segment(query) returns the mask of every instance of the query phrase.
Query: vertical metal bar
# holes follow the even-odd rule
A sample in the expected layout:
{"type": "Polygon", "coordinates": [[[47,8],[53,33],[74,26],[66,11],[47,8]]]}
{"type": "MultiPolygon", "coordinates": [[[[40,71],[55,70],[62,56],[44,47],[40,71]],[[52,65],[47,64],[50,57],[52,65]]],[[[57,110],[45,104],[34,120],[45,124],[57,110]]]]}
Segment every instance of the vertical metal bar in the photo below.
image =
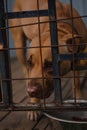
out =
{"type": "MultiPolygon", "coordinates": [[[[6,50],[4,52],[3,50],[0,56],[0,61],[1,73],[2,79],[7,79],[5,78],[11,79],[10,62],[9,57],[10,59],[9,52],[10,51],[6,50]]],[[[2,84],[2,93],[3,103],[5,103],[5,105],[10,105],[12,102],[12,93],[11,89],[12,85],[11,86],[11,81],[10,80],[8,81],[3,81],[2,84]]],[[[5,10],[4,4],[4,0],[0,0],[0,27],[6,27],[6,21],[3,16],[4,16],[5,10]]],[[[7,31],[8,30],[5,29],[1,30],[2,39],[2,43],[4,48],[8,48],[9,47],[7,41],[7,31]]]]}
{"type": "MultiPolygon", "coordinates": [[[[37,0],[37,8],[38,18],[37,16],[38,20],[38,24],[39,22],[38,27],[38,31],[39,41],[40,49],[39,47],[40,51],[40,56],[41,64],[42,76],[42,90],[44,90],[43,87],[44,89],[44,75],[43,71],[42,58],[42,54],[41,41],[41,37],[40,24],[40,20],[39,7],[39,0],[37,0]]],[[[44,91],[43,91],[42,95],[43,93],[43,98],[44,106],[45,108],[45,102],[44,91]]]]}
{"type": "MultiPolygon", "coordinates": [[[[72,55],[73,53],[73,65],[72,63],[73,74],[74,78],[73,79],[73,96],[76,104],[76,82],[75,78],[77,75],[77,73],[75,71],[75,61],[74,48],[74,43],[73,45],[74,41],[74,31],[73,26],[74,26],[73,13],[73,2],[74,1],[70,0],[70,5],[71,17],[72,31],[72,38],[73,50],[72,55]]],[[[79,77],[78,76],[78,78],[79,78],[79,77]]]]}
{"type": "MultiPolygon", "coordinates": [[[[58,45],[58,34],[57,29],[56,14],[56,9],[55,0],[48,0],[48,6],[49,18],[51,22],[50,23],[50,29],[51,41],[51,45],[58,45]]],[[[54,76],[58,76],[59,77],[60,75],[60,62],[58,62],[57,58],[57,54],[59,54],[59,50],[58,47],[53,47],[51,48],[52,50],[52,55],[53,69],[54,76]]],[[[56,102],[60,103],[61,105],[62,101],[62,99],[61,95],[62,97],[61,90],[61,79],[60,78],[56,78],[58,79],[54,79],[54,83],[55,97],[56,102]]]]}
{"type": "MultiPolygon", "coordinates": [[[[2,97],[1,86],[1,79],[0,81],[0,103],[2,101],[2,97]]],[[[1,68],[0,70],[0,80],[1,78],[1,68]]]]}
{"type": "MultiPolygon", "coordinates": [[[[2,101],[2,97],[1,86],[2,85],[1,82],[1,66],[0,68],[0,103],[2,101]]],[[[0,46],[3,46],[2,45],[2,40],[1,33],[1,29],[0,32],[0,46]]],[[[1,47],[0,48],[0,57],[1,55],[1,47]]],[[[0,58],[0,63],[1,61],[1,56],[0,58]]]]}

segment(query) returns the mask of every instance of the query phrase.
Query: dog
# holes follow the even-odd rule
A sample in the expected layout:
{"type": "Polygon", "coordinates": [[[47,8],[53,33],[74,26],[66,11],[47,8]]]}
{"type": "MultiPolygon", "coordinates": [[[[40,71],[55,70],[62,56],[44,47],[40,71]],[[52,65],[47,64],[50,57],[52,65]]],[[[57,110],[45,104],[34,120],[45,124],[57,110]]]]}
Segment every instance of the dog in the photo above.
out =
{"type": "MultiPolygon", "coordinates": [[[[15,48],[23,48],[21,49],[16,49],[16,53],[19,61],[21,62],[25,76],[25,78],[29,78],[29,80],[26,80],[27,91],[30,98],[30,102],[35,104],[36,103],[40,103],[40,100],[44,98],[48,98],[51,94],[53,91],[53,82],[52,78],[53,74],[52,63],[51,45],[50,38],[50,32],[49,23],[45,22],[47,23],[40,24],[40,39],[39,36],[38,30],[38,25],[33,23],[37,23],[39,18],[36,17],[32,18],[10,19],[10,26],[19,26],[19,27],[11,28],[11,32],[14,42],[15,48]],[[29,49],[25,49],[26,47],[26,40],[30,40],[30,45],[29,49]],[[20,25],[28,24],[32,24],[31,26],[20,26],[20,25]],[[46,77],[43,81],[42,77],[46,77]],[[44,46],[41,49],[40,46],[44,46]],[[50,46],[48,47],[46,49],[46,46],[50,46]]],[[[72,32],[72,20],[70,19],[63,21],[59,22],[57,26],[58,32],[59,48],[59,52],[62,54],[83,52],[86,47],[83,43],[87,43],[87,30],[85,25],[78,12],[73,7],[73,11],[71,14],[71,9],[71,8],[69,4],[64,4],[59,1],[56,1],[56,15],[57,19],[64,19],[71,18],[73,13],[73,18],[74,17],[80,17],[73,19],[73,35],[72,32]]],[[[13,12],[37,10],[37,2],[32,0],[33,1],[25,0],[14,0],[13,12]]],[[[77,78],[75,78],[74,85],[76,88],[76,98],[78,99],[82,97],[82,94],[80,88],[79,72],[75,71],[74,73],[77,78]]],[[[71,61],[62,61],[60,62],[61,70],[61,75],[63,75],[67,73],[71,68],[71,61]]],[[[47,0],[40,0],[39,3],[39,10],[48,9],[47,2],[47,0]]],[[[28,114],[30,120],[36,120],[38,116],[39,112],[34,111],[36,112],[31,111],[28,114]]],[[[49,17],[45,16],[44,17],[40,17],[40,22],[49,21],[49,17]]],[[[79,61],[75,61],[76,65],[81,63],[79,61]]]]}

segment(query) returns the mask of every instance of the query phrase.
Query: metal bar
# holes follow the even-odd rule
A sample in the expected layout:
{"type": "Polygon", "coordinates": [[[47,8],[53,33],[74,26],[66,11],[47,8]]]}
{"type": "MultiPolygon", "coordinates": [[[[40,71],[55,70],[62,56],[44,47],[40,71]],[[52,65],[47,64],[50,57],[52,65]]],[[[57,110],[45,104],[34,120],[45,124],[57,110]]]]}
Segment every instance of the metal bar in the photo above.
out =
{"type": "MultiPolygon", "coordinates": [[[[11,78],[10,67],[10,62],[9,58],[10,60],[9,51],[2,51],[2,54],[0,56],[0,61],[1,73],[1,77],[4,78],[11,78]]],[[[6,81],[8,82],[2,82],[2,87],[1,85],[2,89],[2,96],[3,104],[4,102],[6,106],[10,105],[11,102],[12,104],[12,98],[11,85],[11,81],[6,81]]],[[[0,26],[2,27],[6,27],[6,21],[3,17],[5,12],[4,1],[2,0],[0,0],[0,13],[1,11],[0,16],[0,26]]],[[[1,30],[2,41],[3,47],[8,48],[7,37],[7,31],[5,30],[1,30]]]]}
{"type": "MultiPolygon", "coordinates": [[[[42,60],[43,62],[42,58],[43,60],[42,53],[41,43],[42,45],[41,40],[41,32],[40,23],[39,10],[39,0],[37,0],[37,5],[38,19],[38,34],[39,38],[38,36],[39,41],[39,45],[40,53],[41,67],[42,73],[42,90],[44,90],[44,78],[43,67],[43,63],[42,60]]],[[[43,95],[43,99],[44,105],[45,107],[45,100],[44,91],[42,93],[43,95]]]]}
{"type": "MultiPolygon", "coordinates": [[[[39,14],[39,16],[43,17],[44,16],[48,16],[48,10],[39,10],[37,13],[37,10],[33,11],[28,11],[14,12],[8,12],[8,13],[8,19],[21,18],[27,18],[31,17],[29,18],[34,17],[38,17],[38,13],[39,14]]],[[[6,13],[4,17],[6,20],[6,15],[7,15],[6,13]]]]}
{"type": "MultiPolygon", "coordinates": [[[[56,11],[55,0],[48,0],[48,4],[49,18],[51,22],[50,23],[50,31],[51,41],[51,45],[58,45],[58,39],[57,28],[56,15],[56,11]]],[[[60,76],[60,62],[61,61],[57,62],[58,61],[57,54],[59,54],[59,51],[57,47],[51,47],[52,51],[52,57],[53,71],[54,76],[60,76]]],[[[61,95],[62,97],[61,90],[61,80],[59,77],[58,79],[54,79],[54,83],[55,97],[55,101],[61,104],[63,102],[61,101],[62,99],[61,95]]]]}
{"type": "MultiPolygon", "coordinates": [[[[1,60],[1,52],[3,48],[2,41],[1,30],[0,31],[0,60],[1,60]]],[[[1,86],[1,66],[0,68],[0,103],[2,101],[2,97],[1,86]]],[[[0,61],[0,62],[1,62],[1,61],[0,61]]]]}
{"type": "MultiPolygon", "coordinates": [[[[9,100],[8,102],[9,99],[8,90],[7,86],[8,88],[7,84],[9,81],[4,82],[4,81],[1,80],[1,89],[2,93],[1,91],[2,95],[2,99],[5,104],[8,104],[9,100]]],[[[2,79],[7,78],[6,73],[6,69],[5,62],[6,64],[5,58],[5,54],[4,56],[3,52],[0,52],[1,53],[0,56],[0,67],[1,77],[2,79]]]]}
{"type": "Polygon", "coordinates": [[[6,107],[6,105],[2,104],[0,104],[0,111],[30,111],[35,110],[33,111],[40,110],[44,112],[54,110],[58,112],[65,111],[72,111],[70,112],[79,111],[87,111],[87,102],[85,105],[84,101],[82,104],[78,103],[74,104],[76,105],[73,104],[73,105],[69,103],[70,104],[66,103],[68,104],[59,105],[47,104],[46,103],[45,108],[43,104],[39,106],[40,105],[35,104],[37,105],[31,105],[33,104],[28,105],[24,104],[26,105],[22,104],[24,105],[18,104],[20,105],[16,104],[18,105],[15,104],[14,103],[12,107],[6,107]]]}
{"type": "MultiPolygon", "coordinates": [[[[59,75],[61,76],[50,77],[46,78],[48,77],[44,77],[43,79],[56,79],[60,78],[65,79],[70,78],[68,79],[73,78],[74,78],[74,76],[67,76],[59,75]]],[[[17,81],[26,80],[33,79],[31,78],[14,78],[10,79],[0,79],[5,82],[12,80],[10,81],[17,81]]],[[[75,76],[75,79],[76,78],[81,77],[79,78],[84,78],[82,77],[87,78],[87,76],[75,76]]],[[[34,77],[32,78],[35,79],[42,79],[42,77],[37,77],[39,78],[34,77]]],[[[70,69],[69,70],[70,72],[70,69]]]]}
{"type": "MultiPolygon", "coordinates": [[[[28,11],[14,12],[8,12],[8,19],[21,18],[34,17],[38,17],[38,15],[37,10],[33,10],[35,11],[28,11]]],[[[39,16],[43,17],[44,16],[48,16],[48,10],[39,10],[39,16]]],[[[82,16],[74,17],[73,18],[73,19],[84,18],[86,18],[87,16],[87,15],[80,15],[82,16]]],[[[56,20],[58,21],[65,20],[69,19],[67,20],[72,19],[70,17],[65,19],[64,18],[62,19],[57,20],[59,19],[56,20]]],[[[6,17],[7,13],[5,13],[3,18],[6,19],[6,17]]]]}
{"type": "MultiPolygon", "coordinates": [[[[58,61],[67,60],[73,60],[73,54],[57,54],[58,60],[58,61]]],[[[87,60],[87,53],[78,53],[74,54],[74,59],[77,60],[87,60]]]]}
{"type": "MultiPolygon", "coordinates": [[[[2,101],[2,92],[1,92],[1,69],[0,69],[0,103],[2,101]]],[[[1,52],[0,52],[1,53],[1,52]]],[[[1,54],[0,54],[1,55],[1,54]]]]}
{"type": "MultiPolygon", "coordinates": [[[[72,65],[72,71],[73,69],[72,73],[74,77],[73,80],[73,97],[75,100],[76,103],[76,82],[75,78],[76,74],[75,69],[75,56],[74,51],[74,47],[73,45],[72,47],[73,50],[72,51],[73,56],[72,65]]],[[[70,13],[72,18],[71,19],[72,34],[72,46],[73,44],[74,42],[74,26],[73,13],[73,5],[72,0],[70,0],[70,13]]]]}

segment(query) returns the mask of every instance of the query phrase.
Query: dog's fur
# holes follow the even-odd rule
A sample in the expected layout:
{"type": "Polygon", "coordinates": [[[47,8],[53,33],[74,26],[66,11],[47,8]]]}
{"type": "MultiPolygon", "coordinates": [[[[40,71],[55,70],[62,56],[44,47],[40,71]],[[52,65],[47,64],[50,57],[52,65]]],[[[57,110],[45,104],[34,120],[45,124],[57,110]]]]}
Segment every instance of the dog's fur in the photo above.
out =
{"type": "MultiPolygon", "coordinates": [[[[43,80],[40,79],[43,75],[47,77],[47,78],[52,77],[52,68],[51,64],[52,64],[51,52],[51,48],[49,47],[50,48],[43,47],[40,51],[40,48],[36,48],[28,49],[27,56],[26,58],[26,50],[24,49],[17,49],[16,52],[18,58],[21,63],[22,63],[24,72],[25,73],[25,77],[27,77],[31,78],[31,79],[27,81],[27,89],[28,93],[30,96],[30,102],[35,103],[40,102],[40,98],[47,97],[45,98],[49,97],[53,90],[53,81],[50,79],[45,79],[44,82],[44,87],[43,84],[43,80]],[[36,79],[34,78],[38,78],[38,79],[36,79]],[[42,61],[42,66],[41,64],[42,61]],[[43,69],[43,73],[42,71],[43,69]]],[[[61,53],[68,53],[72,52],[75,53],[83,51],[85,46],[80,46],[80,49],[78,45],[82,44],[87,42],[87,31],[85,25],[80,17],[79,19],[74,19],[73,22],[74,27],[73,28],[73,32],[74,34],[72,36],[72,22],[73,21],[69,20],[65,22],[60,22],[58,25],[58,33],[59,45],[69,45],[67,46],[59,47],[60,54],[61,53]],[[72,43],[77,45],[78,46],[73,46],[72,43]],[[74,43],[73,40],[72,40],[74,37],[74,43]]],[[[11,30],[12,36],[14,40],[15,48],[19,48],[26,47],[26,40],[28,39],[30,42],[30,47],[36,47],[36,46],[40,47],[40,45],[39,41],[40,39],[41,43],[41,46],[50,46],[50,31],[48,22],[40,25],[40,36],[41,38],[39,39],[38,26],[37,24],[35,25],[36,24],[29,26],[24,26],[13,28],[11,30]]],[[[37,10],[37,2],[32,0],[31,1],[27,0],[26,1],[25,3],[25,0],[15,0],[13,10],[14,12],[30,10],[37,10]]],[[[62,4],[61,2],[57,1],[56,2],[56,8],[57,18],[67,18],[71,17],[71,12],[70,5],[66,4],[62,4]]],[[[22,24],[28,24],[38,22],[38,18],[22,18],[20,19],[16,19],[10,20],[10,26],[18,26],[22,24]]],[[[68,69],[72,68],[71,67],[71,62],[69,61],[62,61],[61,64],[61,68],[62,74],[66,73],[68,69]]],[[[81,95],[79,78],[75,78],[75,80],[74,84],[76,88],[76,98],[81,98],[81,95]]],[[[39,0],[39,7],[42,11],[42,9],[47,9],[47,0],[39,0]]],[[[47,17],[40,17],[40,22],[47,21],[50,19],[47,17]]],[[[78,12],[74,9],[73,10],[73,16],[75,17],[79,17],[79,16],[78,12]]],[[[35,117],[36,119],[36,113],[32,116],[33,115],[29,113],[30,118],[34,119],[35,117]]],[[[79,72],[75,71],[75,76],[79,76],[79,72]]]]}

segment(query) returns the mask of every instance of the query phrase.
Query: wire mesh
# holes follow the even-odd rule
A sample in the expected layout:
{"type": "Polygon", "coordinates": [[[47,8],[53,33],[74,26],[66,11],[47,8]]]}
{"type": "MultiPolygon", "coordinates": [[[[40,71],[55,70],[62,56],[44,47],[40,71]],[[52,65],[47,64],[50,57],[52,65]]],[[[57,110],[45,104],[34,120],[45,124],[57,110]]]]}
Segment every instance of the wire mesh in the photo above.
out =
{"type": "MultiPolygon", "coordinates": [[[[76,85],[76,79],[80,78],[80,80],[79,81],[83,79],[83,78],[87,79],[87,75],[84,76],[83,74],[78,74],[81,70],[87,69],[87,67],[86,66],[82,66],[79,64],[80,60],[86,61],[87,57],[87,54],[82,52],[81,53],[77,50],[75,54],[74,49],[78,47],[78,48],[86,46],[85,42],[81,44],[77,45],[77,44],[74,45],[75,40],[74,36],[77,32],[77,31],[74,24],[74,20],[78,20],[79,18],[83,18],[87,17],[87,15],[81,16],[74,16],[73,9],[73,2],[74,1],[70,0],[70,16],[72,17],[63,17],[59,18],[57,15],[56,9],[58,8],[54,0],[50,0],[46,1],[48,6],[48,8],[40,9],[40,2],[39,0],[35,1],[37,9],[35,10],[19,12],[8,12],[8,1],[6,0],[4,4],[4,1],[2,0],[0,2],[1,11],[0,12],[2,12],[0,15],[0,23],[1,27],[0,28],[2,36],[4,48],[0,49],[0,56],[2,56],[1,60],[2,64],[0,64],[0,85],[2,93],[2,101],[0,105],[1,110],[13,110],[17,111],[38,110],[46,111],[50,110],[67,111],[79,111],[77,110],[83,111],[87,110],[87,105],[86,101],[80,102],[78,104],[76,92],[77,94],[76,85]],[[40,53],[40,64],[41,74],[42,75],[38,76],[29,77],[29,72],[27,77],[23,77],[19,76],[18,78],[12,76],[11,65],[11,63],[10,52],[16,50],[20,51],[23,50],[23,49],[30,53],[31,51],[36,50],[36,54],[38,56],[37,54],[40,53]],[[36,80],[40,80],[40,82],[42,82],[41,90],[42,102],[41,104],[34,104],[30,103],[27,105],[19,103],[19,104],[14,103],[13,97],[12,93],[15,93],[11,90],[14,89],[11,82],[15,82],[19,83],[25,81],[29,82],[28,81],[32,80],[32,78],[34,82],[36,80]],[[21,47],[19,46],[15,48],[13,46],[13,48],[9,46],[9,29],[12,29],[19,28],[21,27],[25,27],[29,28],[30,26],[30,29],[36,27],[37,29],[32,31],[36,31],[35,34],[37,37],[35,42],[39,42],[38,45],[33,44],[35,45],[23,46],[21,47]],[[59,35],[58,35],[61,30],[57,27],[60,25],[61,27],[63,24],[71,28],[72,41],[72,44],[59,44],[60,42],[59,35]],[[44,49],[49,51],[49,49],[51,50],[52,60],[52,65],[48,65],[51,66],[53,70],[49,71],[49,72],[54,74],[52,75],[47,77],[44,72],[43,61],[44,60],[43,51],[44,49]],[[73,80],[73,97],[69,96],[73,99],[73,101],[65,103],[64,101],[65,101],[63,94],[63,88],[64,82],[68,82],[66,81],[73,80]],[[45,84],[46,80],[52,80],[52,81],[50,85],[55,84],[53,85],[54,89],[54,94],[52,98],[53,102],[50,103],[48,99],[45,98],[45,90],[44,92],[45,84]],[[30,22],[23,24],[25,23],[10,26],[9,24],[9,20],[11,19],[15,20],[16,19],[20,19],[24,17],[27,21],[27,18],[31,19],[31,18],[35,20],[30,22]],[[66,62],[70,62],[70,67],[68,71],[72,70],[72,75],[66,75],[62,74],[61,69],[61,62],[63,62],[63,60],[66,64],[66,62]],[[72,48],[72,52],[63,53],[59,50],[67,46],[69,49],[70,45],[72,48]],[[50,42],[50,44],[44,45],[42,43],[46,36],[47,35],[49,38],[48,42],[50,42]],[[42,26],[44,25],[47,27],[45,32],[46,34],[42,35],[42,26]],[[5,70],[4,76],[2,73],[3,73],[1,69],[5,70]],[[1,67],[4,65],[4,68],[1,67]],[[78,70],[77,74],[76,71],[76,70],[78,70]],[[45,21],[44,19],[45,16],[45,21]]],[[[63,30],[63,33],[67,33],[67,30],[63,30]]],[[[25,94],[23,100],[27,98],[25,94]]],[[[27,60],[26,58],[26,62],[28,66],[27,60]]],[[[26,37],[28,36],[25,33],[26,37]]]]}

